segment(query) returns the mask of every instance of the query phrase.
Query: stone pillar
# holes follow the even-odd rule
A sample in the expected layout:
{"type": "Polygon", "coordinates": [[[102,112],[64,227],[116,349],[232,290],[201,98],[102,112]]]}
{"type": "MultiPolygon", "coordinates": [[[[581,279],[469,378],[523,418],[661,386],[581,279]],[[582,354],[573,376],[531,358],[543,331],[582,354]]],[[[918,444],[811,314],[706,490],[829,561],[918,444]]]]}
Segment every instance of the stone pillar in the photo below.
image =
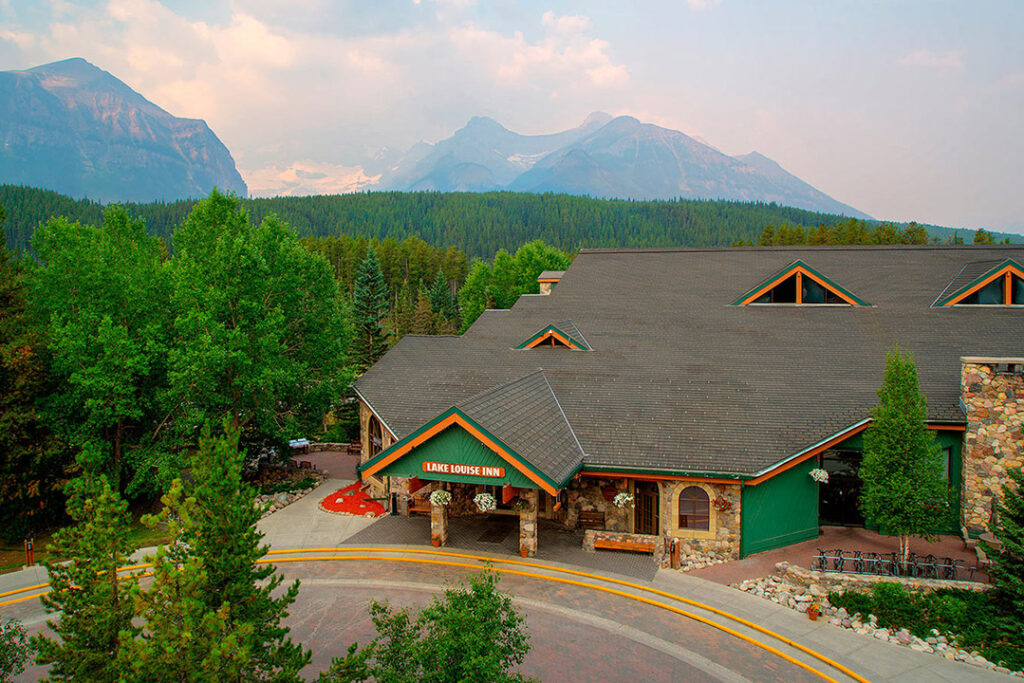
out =
{"type": "Polygon", "coordinates": [[[448,539],[448,515],[447,506],[431,504],[431,537],[432,545],[437,546],[443,546],[447,545],[448,539]]]}
{"type": "Polygon", "coordinates": [[[1002,494],[1002,489],[1010,480],[1005,474],[1007,469],[1021,468],[1024,457],[1024,375],[1019,371],[1024,364],[1023,358],[969,358],[961,358],[961,399],[966,411],[967,421],[963,452],[962,526],[969,535],[976,536],[987,531],[992,515],[994,499],[1002,494]]]}
{"type": "Polygon", "coordinates": [[[520,498],[525,502],[525,506],[520,512],[520,551],[526,550],[526,556],[535,556],[538,548],[538,489],[526,489],[520,494],[520,498]]]}

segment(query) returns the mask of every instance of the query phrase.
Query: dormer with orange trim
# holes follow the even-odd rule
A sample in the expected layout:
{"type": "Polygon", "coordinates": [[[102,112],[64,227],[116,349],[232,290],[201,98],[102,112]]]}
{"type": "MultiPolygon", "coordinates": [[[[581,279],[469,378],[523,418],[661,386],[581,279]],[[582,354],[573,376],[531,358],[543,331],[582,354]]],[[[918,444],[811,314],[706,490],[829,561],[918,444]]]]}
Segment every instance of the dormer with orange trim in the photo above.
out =
{"type": "Polygon", "coordinates": [[[549,295],[560,281],[566,271],[556,271],[551,270],[544,271],[538,276],[537,280],[539,284],[539,293],[542,295],[549,295]]]}
{"type": "Polygon", "coordinates": [[[993,266],[991,261],[976,262],[965,265],[935,302],[934,306],[956,306],[973,305],[996,306],[1024,306],[1024,267],[1012,259],[1007,259],[993,266]]]}
{"type": "Polygon", "coordinates": [[[546,346],[553,347],[562,347],[577,350],[587,351],[591,349],[582,334],[572,320],[566,320],[544,327],[515,348],[521,350],[546,346]]]}
{"type": "Polygon", "coordinates": [[[732,303],[732,305],[760,305],[764,304],[865,306],[869,304],[806,264],[801,260],[796,260],[746,292],[732,303]]]}

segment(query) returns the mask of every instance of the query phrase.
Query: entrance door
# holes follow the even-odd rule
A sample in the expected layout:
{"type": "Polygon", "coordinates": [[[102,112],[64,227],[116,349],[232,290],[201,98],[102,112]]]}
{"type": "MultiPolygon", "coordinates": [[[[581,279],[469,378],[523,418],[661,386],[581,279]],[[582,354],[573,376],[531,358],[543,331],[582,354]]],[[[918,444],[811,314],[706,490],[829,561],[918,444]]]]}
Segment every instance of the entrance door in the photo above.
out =
{"type": "Polygon", "coordinates": [[[822,466],[830,475],[827,483],[819,484],[819,515],[820,523],[825,525],[864,526],[864,519],[858,505],[862,483],[858,473],[862,457],[861,451],[845,450],[826,451],[822,459],[822,466]]]}
{"type": "Polygon", "coordinates": [[[658,485],[653,482],[636,481],[635,486],[635,533],[642,534],[657,535],[659,531],[658,517],[659,503],[658,485]]]}

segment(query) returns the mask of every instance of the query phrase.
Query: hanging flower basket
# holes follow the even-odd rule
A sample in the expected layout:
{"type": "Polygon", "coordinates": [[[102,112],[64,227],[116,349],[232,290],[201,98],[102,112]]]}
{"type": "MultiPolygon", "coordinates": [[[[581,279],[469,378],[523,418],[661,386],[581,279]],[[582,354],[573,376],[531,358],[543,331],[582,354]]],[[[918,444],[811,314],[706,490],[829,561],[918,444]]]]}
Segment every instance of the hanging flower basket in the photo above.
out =
{"type": "Polygon", "coordinates": [[[448,491],[439,489],[432,492],[431,493],[429,498],[432,505],[447,506],[451,500],[451,493],[448,491]]]}
{"type": "Polygon", "coordinates": [[[815,482],[820,483],[827,483],[829,479],[829,474],[825,469],[821,468],[815,468],[810,471],[809,475],[815,482]]]}
{"type": "Polygon", "coordinates": [[[474,496],[473,501],[480,512],[488,512],[494,510],[496,507],[496,502],[494,497],[489,493],[481,493],[474,496]]]}
{"type": "Polygon", "coordinates": [[[634,503],[634,495],[625,492],[617,494],[612,501],[615,506],[621,509],[628,508],[632,508],[634,503]]]}
{"type": "Polygon", "coordinates": [[[714,506],[717,511],[722,513],[727,512],[732,509],[732,502],[727,499],[719,497],[713,501],[714,506]]]}
{"type": "Polygon", "coordinates": [[[512,501],[512,506],[513,510],[520,512],[528,510],[530,506],[529,501],[522,497],[517,497],[512,501]]]}

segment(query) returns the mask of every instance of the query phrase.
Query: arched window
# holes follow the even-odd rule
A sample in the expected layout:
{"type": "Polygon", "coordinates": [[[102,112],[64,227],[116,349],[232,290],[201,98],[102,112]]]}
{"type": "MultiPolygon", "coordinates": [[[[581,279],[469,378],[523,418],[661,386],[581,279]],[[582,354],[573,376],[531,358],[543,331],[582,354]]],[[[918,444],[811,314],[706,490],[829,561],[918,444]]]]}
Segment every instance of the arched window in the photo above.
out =
{"type": "Polygon", "coordinates": [[[375,416],[370,416],[368,428],[369,434],[369,457],[374,457],[382,451],[383,435],[382,426],[380,422],[375,416]]]}
{"type": "Polygon", "coordinates": [[[680,529],[709,530],[710,512],[710,498],[703,488],[696,486],[691,486],[684,489],[679,496],[679,516],[678,525],[680,529]]]}

